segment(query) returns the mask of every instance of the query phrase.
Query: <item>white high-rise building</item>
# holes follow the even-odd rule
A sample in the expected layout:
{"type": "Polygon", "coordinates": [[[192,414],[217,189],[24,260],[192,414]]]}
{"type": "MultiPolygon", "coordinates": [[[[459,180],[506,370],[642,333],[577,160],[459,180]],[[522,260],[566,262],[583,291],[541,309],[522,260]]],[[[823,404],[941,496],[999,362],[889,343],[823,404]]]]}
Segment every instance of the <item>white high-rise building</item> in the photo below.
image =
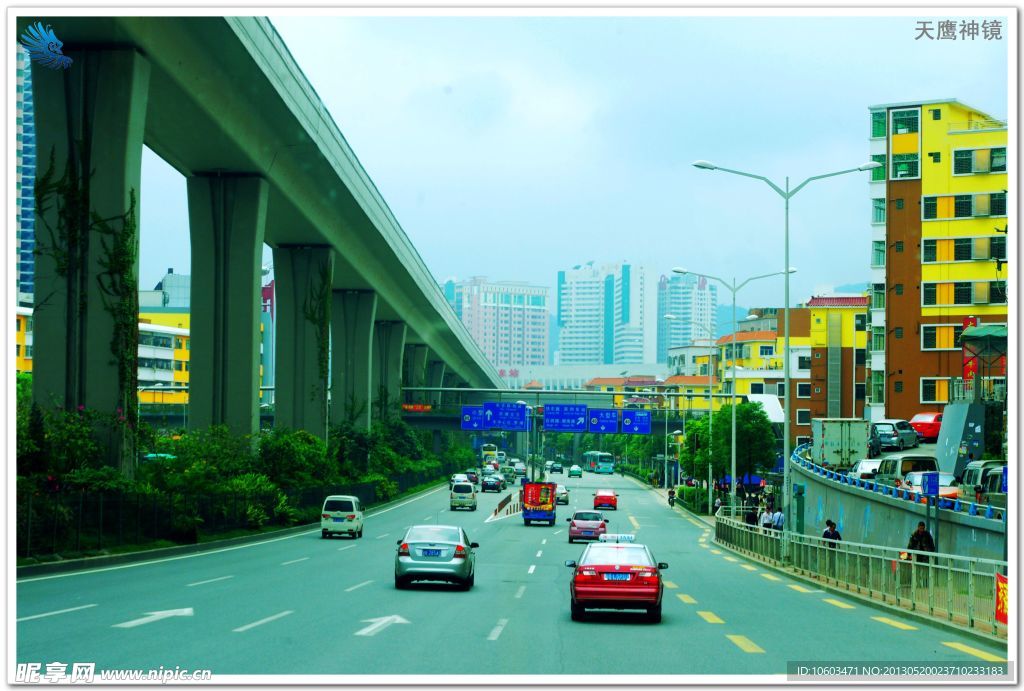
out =
{"type": "Polygon", "coordinates": [[[657,311],[657,352],[658,362],[667,362],[669,349],[675,348],[704,340],[715,335],[717,327],[716,311],[717,307],[717,287],[705,278],[689,274],[673,274],[669,276],[662,276],[658,282],[657,311]],[[665,319],[665,315],[674,315],[674,320],[665,319]]]}
{"type": "Polygon", "coordinates": [[[520,282],[489,282],[486,278],[477,276],[463,281],[448,280],[442,288],[459,317],[490,362],[497,367],[530,365],[534,366],[547,365],[548,355],[549,314],[547,308],[548,288],[520,282]]]}
{"type": "Polygon", "coordinates": [[[567,271],[559,271],[557,288],[559,337],[558,362],[564,365],[589,364],[636,364],[653,361],[654,349],[652,334],[654,305],[648,280],[649,273],[642,267],[625,263],[596,266],[590,262],[567,271]]]}

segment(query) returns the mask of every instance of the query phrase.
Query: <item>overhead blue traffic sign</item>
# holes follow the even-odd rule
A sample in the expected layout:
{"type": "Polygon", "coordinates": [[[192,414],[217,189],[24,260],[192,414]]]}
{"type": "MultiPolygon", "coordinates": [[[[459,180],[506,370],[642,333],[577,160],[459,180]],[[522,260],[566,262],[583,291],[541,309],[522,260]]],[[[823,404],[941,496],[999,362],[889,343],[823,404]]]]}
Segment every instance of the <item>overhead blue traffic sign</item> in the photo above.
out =
{"type": "Polygon", "coordinates": [[[488,429],[483,406],[462,406],[461,419],[461,430],[481,430],[488,429]]]}
{"type": "Polygon", "coordinates": [[[651,434],[652,411],[644,410],[624,410],[622,416],[622,432],[626,434],[651,434]]]}
{"type": "Polygon", "coordinates": [[[922,494],[926,496],[934,496],[938,494],[939,490],[939,476],[937,472],[927,472],[922,474],[922,494]]]}
{"type": "Polygon", "coordinates": [[[587,432],[587,417],[588,413],[586,404],[549,404],[544,407],[543,425],[546,431],[555,432],[587,432]]]}
{"type": "Polygon", "coordinates": [[[490,428],[496,428],[507,431],[527,431],[527,405],[509,402],[484,402],[483,407],[486,424],[490,428]]]}
{"type": "Polygon", "coordinates": [[[1004,465],[1002,468],[1001,487],[1001,493],[1008,493],[1008,466],[1004,465]]]}
{"type": "Polygon", "coordinates": [[[588,429],[590,433],[598,433],[611,434],[618,433],[618,417],[619,411],[616,409],[589,409],[588,419],[589,425],[588,429]]]}

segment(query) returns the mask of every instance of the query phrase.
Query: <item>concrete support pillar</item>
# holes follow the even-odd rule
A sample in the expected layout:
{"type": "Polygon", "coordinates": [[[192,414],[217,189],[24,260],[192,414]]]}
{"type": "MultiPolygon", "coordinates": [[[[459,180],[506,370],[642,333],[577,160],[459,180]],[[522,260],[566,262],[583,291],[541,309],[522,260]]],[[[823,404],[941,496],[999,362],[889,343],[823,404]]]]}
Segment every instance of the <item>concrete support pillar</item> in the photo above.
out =
{"type": "MultiPolygon", "coordinates": [[[[430,361],[427,366],[426,381],[426,387],[437,388],[444,386],[446,370],[446,364],[442,361],[430,361]]],[[[428,402],[435,407],[441,406],[442,398],[440,392],[429,394],[428,402]]]]}
{"type": "MultiPolygon", "coordinates": [[[[427,363],[429,352],[428,346],[421,344],[411,344],[405,346],[404,364],[403,387],[422,387],[426,385],[427,370],[427,363]]],[[[417,402],[426,402],[425,397],[421,391],[414,394],[408,393],[404,395],[402,400],[406,403],[417,402]]]]}
{"type": "Polygon", "coordinates": [[[371,420],[370,404],[373,392],[371,359],[377,303],[377,294],[369,291],[334,291],[331,327],[331,398],[330,419],[332,427],[348,423],[369,431],[371,420]]]}
{"type": "Polygon", "coordinates": [[[331,313],[333,302],[333,251],[327,247],[304,247],[278,247],[273,249],[277,306],[276,347],[277,353],[275,395],[275,427],[283,429],[302,429],[326,440],[328,424],[327,394],[328,390],[331,313]]]}
{"type": "Polygon", "coordinates": [[[191,177],[187,182],[191,247],[191,329],[189,425],[193,430],[213,425],[226,425],[234,434],[255,434],[259,428],[259,344],[261,263],[269,185],[263,178],[241,175],[205,174],[191,177]]]}
{"type": "Polygon", "coordinates": [[[380,321],[375,324],[375,335],[373,347],[373,376],[376,387],[375,396],[375,413],[381,420],[397,412],[396,408],[400,403],[403,362],[407,325],[403,322],[380,321]]]}
{"type": "Polygon", "coordinates": [[[436,429],[432,431],[432,452],[435,456],[439,456],[442,452],[442,443],[443,439],[441,430],[436,430],[436,429]]]}
{"type": "Polygon", "coordinates": [[[111,424],[97,431],[108,463],[131,475],[135,463],[134,436],[114,420],[123,416],[133,425],[137,403],[136,345],[138,338],[137,316],[121,314],[120,322],[115,318],[120,309],[137,312],[138,236],[141,161],[151,64],[132,48],[106,50],[66,51],[74,62],[68,70],[53,70],[33,64],[32,75],[37,144],[37,184],[50,172],[52,185],[66,175],[74,190],[69,195],[51,187],[42,208],[36,208],[36,236],[33,398],[41,406],[73,410],[81,406],[99,413],[111,424]],[[112,338],[121,340],[121,348],[112,345],[112,338]],[[131,350],[130,361],[120,354],[131,350]],[[114,329],[120,323],[120,338],[114,329]],[[102,225],[93,218],[107,219],[102,225]]]}

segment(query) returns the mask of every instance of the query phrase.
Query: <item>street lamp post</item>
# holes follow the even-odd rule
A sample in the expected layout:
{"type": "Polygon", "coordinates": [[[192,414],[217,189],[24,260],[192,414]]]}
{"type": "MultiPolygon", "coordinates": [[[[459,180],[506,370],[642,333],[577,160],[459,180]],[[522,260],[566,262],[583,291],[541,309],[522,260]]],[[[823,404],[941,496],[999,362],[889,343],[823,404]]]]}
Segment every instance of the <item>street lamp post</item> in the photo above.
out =
{"type": "MultiPolygon", "coordinates": [[[[711,457],[711,444],[713,429],[713,378],[714,372],[713,365],[714,351],[715,353],[714,333],[709,327],[699,322],[689,322],[693,325],[700,327],[709,337],[708,386],[709,414],[709,429],[708,450],[709,460],[711,457]]],[[[678,320],[678,316],[671,314],[665,314],[664,319],[671,321],[678,320]]]]}
{"type": "Polygon", "coordinates": [[[531,481],[535,480],[535,472],[530,457],[530,437],[531,419],[533,408],[524,401],[521,400],[516,402],[519,405],[525,406],[527,413],[526,446],[525,446],[527,467],[529,468],[531,481]]]}
{"type": "Polygon", "coordinates": [[[756,280],[795,272],[794,268],[790,268],[786,271],[769,273],[748,278],[738,285],[734,276],[731,285],[723,279],[712,275],[689,271],[680,267],[673,267],[672,272],[680,274],[690,274],[717,281],[732,293],[732,307],[733,325],[732,344],[731,411],[732,419],[730,497],[730,506],[735,507],[736,503],[736,459],[737,455],[736,422],[736,362],[737,358],[736,351],[737,334],[736,315],[736,296],[739,290],[749,283],[756,280]]]}
{"type": "MultiPolygon", "coordinates": [[[[792,396],[790,390],[790,321],[789,240],[789,203],[791,198],[810,182],[821,179],[856,172],[872,170],[883,166],[878,162],[871,162],[857,167],[809,177],[791,190],[789,184],[789,177],[785,177],[785,186],[784,190],[766,177],[742,171],[720,167],[706,160],[693,161],[695,167],[705,170],[717,170],[763,181],[784,199],[784,265],[786,269],[784,288],[784,415],[783,449],[784,479],[782,506],[784,517],[784,529],[783,538],[791,525],[789,516],[790,498],[790,417],[792,396]]],[[[783,557],[787,552],[784,539],[783,544],[783,557]]]]}
{"type": "MultiPolygon", "coordinates": [[[[670,433],[666,432],[665,437],[665,447],[663,461],[663,487],[667,489],[668,487],[668,475],[667,471],[668,465],[668,454],[667,456],[668,438],[671,436],[676,436],[682,434],[682,431],[677,429],[670,433]]],[[[667,429],[667,412],[666,414],[666,431],[667,429]]],[[[678,449],[678,442],[672,442],[676,444],[678,449]]]]}

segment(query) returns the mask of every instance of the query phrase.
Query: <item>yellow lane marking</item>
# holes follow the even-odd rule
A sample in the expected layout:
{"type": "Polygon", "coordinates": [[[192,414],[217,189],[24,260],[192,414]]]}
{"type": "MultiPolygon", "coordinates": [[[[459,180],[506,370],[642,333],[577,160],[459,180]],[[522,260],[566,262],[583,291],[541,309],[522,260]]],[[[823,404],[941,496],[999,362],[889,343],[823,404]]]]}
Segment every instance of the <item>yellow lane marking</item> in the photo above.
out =
{"type": "Polygon", "coordinates": [[[999,657],[978,649],[956,642],[943,642],[943,645],[966,653],[972,655],[989,662],[1007,662],[1007,659],[999,657]]]}
{"type": "Polygon", "coordinates": [[[711,552],[713,554],[719,555],[723,553],[720,550],[712,549],[711,552]]]}
{"type": "Polygon", "coordinates": [[[833,598],[823,598],[823,602],[827,603],[842,609],[854,609],[854,606],[833,598]]]}
{"type": "Polygon", "coordinates": [[[694,520],[689,520],[690,523],[695,526],[702,529],[703,525],[702,524],[694,520]]]}
{"type": "Polygon", "coordinates": [[[788,587],[802,593],[809,593],[813,591],[800,585],[792,584],[788,586],[788,587]]]}
{"type": "Polygon", "coordinates": [[[666,588],[672,589],[676,589],[679,587],[673,582],[665,580],[663,583],[666,588]]]}
{"type": "Polygon", "coordinates": [[[885,617],[871,617],[872,619],[891,626],[903,630],[917,630],[916,627],[885,617]]]}
{"type": "Polygon", "coordinates": [[[677,596],[683,603],[688,604],[696,604],[696,600],[692,597],[688,595],[684,594],[678,594],[677,596]]]}
{"type": "Polygon", "coordinates": [[[704,543],[706,542],[706,538],[704,537],[700,537],[698,541],[700,543],[704,543]]]}
{"type": "Polygon", "coordinates": [[[709,548],[708,544],[702,543],[699,545],[703,548],[709,548]]]}
{"type": "Polygon", "coordinates": [[[740,564],[741,567],[749,571],[757,571],[756,567],[750,565],[744,564],[740,564]]]}
{"type": "Polygon", "coordinates": [[[739,560],[734,557],[729,556],[725,556],[724,558],[726,561],[735,562],[739,562],[737,561],[739,560]]]}
{"type": "Polygon", "coordinates": [[[762,573],[761,576],[769,580],[775,581],[779,581],[782,580],[778,577],[774,575],[766,573],[762,573]]]}
{"type": "Polygon", "coordinates": [[[634,529],[639,529],[640,527],[636,519],[631,515],[627,517],[629,518],[628,519],[631,523],[633,525],[634,529]]]}
{"type": "Polygon", "coordinates": [[[765,651],[754,643],[747,637],[739,635],[727,635],[726,637],[746,653],[765,653],[765,651]]]}
{"type": "Polygon", "coordinates": [[[724,624],[724,621],[712,612],[708,611],[697,611],[697,614],[704,619],[707,623],[716,624],[724,624]]]}

